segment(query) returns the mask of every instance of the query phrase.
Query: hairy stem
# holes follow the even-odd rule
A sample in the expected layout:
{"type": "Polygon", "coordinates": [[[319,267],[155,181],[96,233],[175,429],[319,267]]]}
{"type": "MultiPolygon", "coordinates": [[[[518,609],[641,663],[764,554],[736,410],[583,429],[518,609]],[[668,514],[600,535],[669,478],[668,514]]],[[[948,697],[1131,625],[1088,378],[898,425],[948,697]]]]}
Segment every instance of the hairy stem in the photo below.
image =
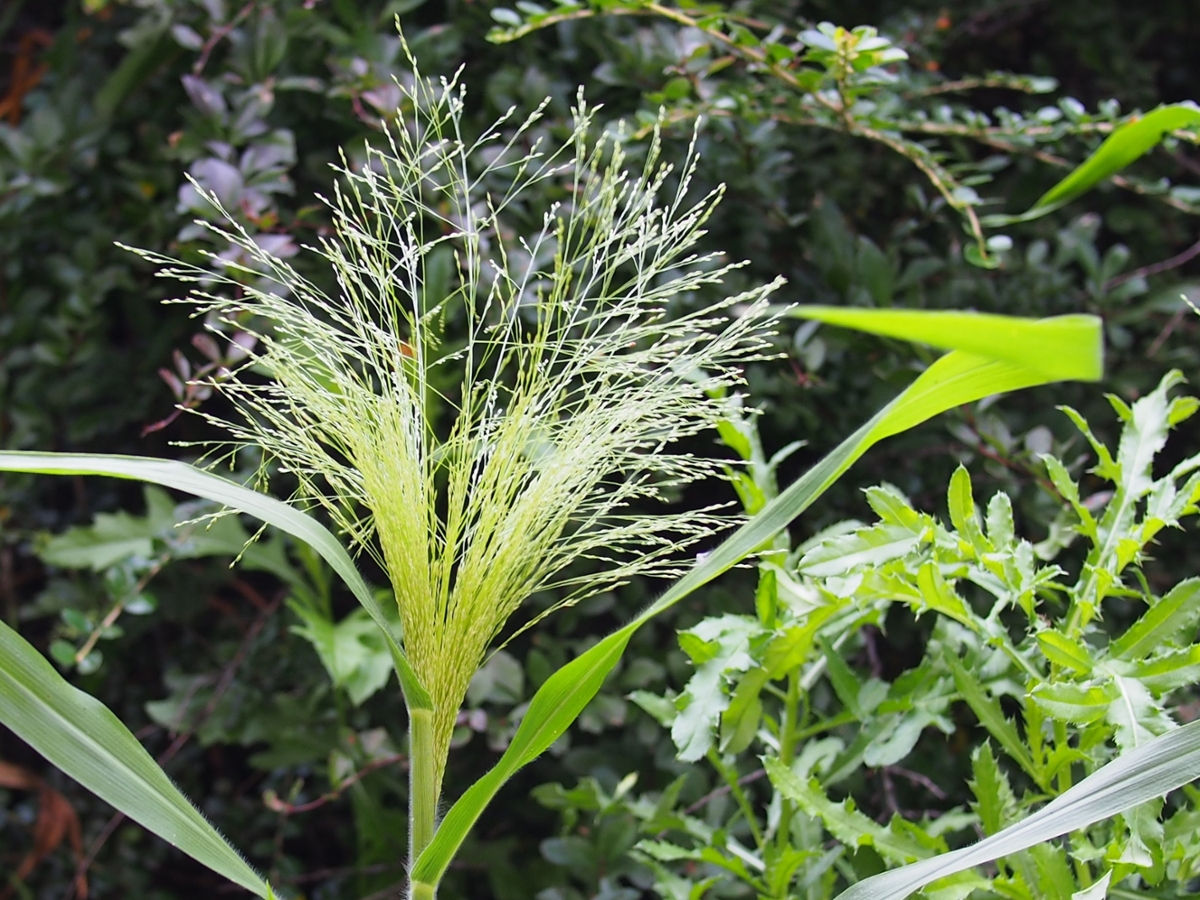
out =
{"type": "MultiPolygon", "coordinates": [[[[410,710],[410,809],[409,856],[410,866],[414,864],[422,852],[432,839],[435,829],[436,812],[440,790],[439,768],[435,750],[433,711],[426,709],[410,710]]],[[[429,894],[419,894],[420,885],[414,883],[411,896],[415,898],[425,896],[433,898],[435,890],[434,886],[428,886],[429,894]]]]}

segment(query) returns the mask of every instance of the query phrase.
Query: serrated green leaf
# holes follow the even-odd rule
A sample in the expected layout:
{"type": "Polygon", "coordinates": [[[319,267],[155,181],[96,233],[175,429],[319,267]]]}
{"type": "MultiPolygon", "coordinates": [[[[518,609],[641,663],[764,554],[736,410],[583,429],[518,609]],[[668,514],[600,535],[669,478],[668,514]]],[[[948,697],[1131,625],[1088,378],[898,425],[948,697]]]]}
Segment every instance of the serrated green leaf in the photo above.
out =
{"type": "Polygon", "coordinates": [[[1036,640],[1043,653],[1050,662],[1082,674],[1090,674],[1093,666],[1093,660],[1087,647],[1080,641],[1072,639],[1058,631],[1048,630],[1036,634],[1036,640]]]}
{"type": "Polygon", "coordinates": [[[755,664],[750,652],[750,640],[762,631],[757,620],[742,616],[727,615],[703,620],[687,633],[704,641],[707,646],[717,648],[698,665],[676,703],[679,713],[672,724],[671,734],[680,761],[693,762],[702,759],[712,746],[717,725],[721,715],[729,707],[728,683],[733,674],[743,672],[755,664]]]}
{"type": "MultiPolygon", "coordinates": [[[[1153,482],[1151,473],[1154,459],[1164,446],[1170,429],[1169,416],[1172,403],[1168,395],[1169,390],[1184,381],[1183,376],[1177,369],[1166,373],[1152,392],[1137,400],[1123,418],[1127,421],[1118,445],[1117,464],[1121,472],[1120,488],[1132,500],[1140,499],[1148,493],[1153,482]]],[[[1109,395],[1110,401],[1119,402],[1119,398],[1109,395]]]]}
{"type": "Polygon", "coordinates": [[[1071,900],[1104,900],[1108,895],[1108,890],[1112,874],[1111,868],[1099,879],[1090,886],[1082,889],[1071,894],[1071,900]]]}
{"type": "Polygon", "coordinates": [[[1011,501],[1007,494],[998,491],[989,499],[986,515],[987,537],[998,551],[1011,547],[1015,539],[1015,528],[1011,501]]]}
{"type": "Polygon", "coordinates": [[[917,546],[918,537],[909,530],[901,526],[878,524],[852,533],[831,538],[805,554],[797,564],[797,571],[810,577],[819,578],[843,575],[857,568],[878,566],[906,555],[917,546]]]}
{"type": "Polygon", "coordinates": [[[1108,447],[1096,438],[1091,429],[1089,424],[1080,413],[1068,406],[1060,406],[1059,409],[1070,418],[1075,426],[1086,438],[1096,454],[1099,462],[1093,470],[1098,476],[1117,483],[1121,477],[1119,468],[1112,457],[1108,447]]]}
{"type": "Polygon", "coordinates": [[[804,812],[819,819],[834,838],[849,847],[871,846],[887,861],[898,864],[929,858],[935,852],[923,843],[913,840],[911,836],[880,825],[856,809],[851,798],[837,803],[829,799],[816,779],[801,780],[778,758],[772,757],[764,760],[764,767],[774,787],[786,798],[794,803],[804,812]]]}
{"type": "Polygon", "coordinates": [[[851,602],[849,598],[845,598],[812,611],[804,617],[803,624],[790,626],[776,633],[768,645],[763,662],[771,679],[779,679],[806,661],[810,652],[819,629],[836,613],[848,606],[851,602]]]}
{"type": "Polygon", "coordinates": [[[1030,699],[1054,719],[1081,725],[1103,720],[1118,692],[1110,682],[1101,685],[1082,685],[1070,683],[1044,683],[1037,686],[1030,694],[1030,699]]]}
{"type": "Polygon", "coordinates": [[[721,753],[739,754],[748,747],[758,730],[762,713],[762,705],[759,694],[770,678],[767,671],[761,668],[753,668],[742,677],[734,691],[728,707],[721,716],[720,740],[719,749],[721,753]]]}
{"type": "Polygon", "coordinates": [[[677,640],[682,650],[686,653],[693,665],[700,666],[715,658],[720,651],[720,644],[715,641],[706,640],[691,632],[685,631],[677,634],[677,640]]]}
{"type": "Polygon", "coordinates": [[[1115,696],[1106,712],[1105,720],[1115,728],[1114,741],[1123,750],[1135,749],[1176,726],[1154,699],[1144,684],[1135,679],[1122,676],[1114,676],[1111,683],[1115,696]]]}
{"type": "Polygon", "coordinates": [[[1184,650],[1170,651],[1156,656],[1137,665],[1133,672],[1135,678],[1153,692],[1163,693],[1189,685],[1200,684],[1200,645],[1194,645],[1184,650]]]}
{"type": "Polygon", "coordinates": [[[1168,426],[1172,428],[1194,415],[1200,407],[1200,399],[1192,396],[1181,396],[1172,400],[1168,412],[1168,426]]]}
{"type": "Polygon", "coordinates": [[[1028,773],[1036,778],[1038,773],[1028,748],[1018,733],[1015,725],[1004,716],[998,700],[979,682],[978,678],[968,672],[956,655],[947,648],[944,656],[945,662],[954,680],[956,689],[975,714],[980,723],[999,744],[1013,761],[1028,773]]]}
{"type": "Polygon", "coordinates": [[[959,534],[974,550],[977,557],[995,549],[983,534],[974,502],[970,476],[965,467],[960,464],[950,479],[947,502],[952,525],[959,534]]]}
{"type": "Polygon", "coordinates": [[[973,806],[980,818],[980,823],[986,835],[993,835],[999,832],[1014,819],[1017,811],[1016,799],[1006,774],[999,767],[992,751],[990,742],[986,741],[977,747],[972,756],[973,779],[968,783],[976,799],[973,806]]]}
{"type": "Polygon", "coordinates": [[[1042,460],[1055,487],[1069,504],[1080,520],[1079,531],[1093,540],[1097,540],[1097,524],[1091,512],[1081,501],[1078,486],[1065,467],[1056,457],[1045,455],[1042,460]]]}
{"type": "Polygon", "coordinates": [[[916,533],[922,530],[925,517],[913,508],[910,501],[894,485],[882,484],[865,489],[864,494],[869,505],[883,523],[904,527],[916,533]]]}
{"type": "Polygon", "coordinates": [[[1193,635],[1200,620],[1200,578],[1191,578],[1179,583],[1145,613],[1119,638],[1110,644],[1110,652],[1117,657],[1130,660],[1137,660],[1145,657],[1167,644],[1175,643],[1184,634],[1193,635]]]}
{"type": "Polygon", "coordinates": [[[1045,900],[1070,900],[1075,886],[1075,879],[1065,852],[1061,847],[1041,844],[1029,849],[1028,854],[1033,863],[1034,885],[1037,895],[1045,900]]]}
{"type": "Polygon", "coordinates": [[[921,593],[921,599],[927,608],[949,617],[974,630],[977,626],[975,619],[963,600],[942,575],[936,563],[928,561],[922,564],[917,574],[917,585],[921,593]]]}
{"type": "Polygon", "coordinates": [[[853,671],[834,647],[822,637],[819,641],[826,663],[831,685],[842,704],[860,721],[865,720],[865,712],[858,701],[863,685],[853,671]]]}

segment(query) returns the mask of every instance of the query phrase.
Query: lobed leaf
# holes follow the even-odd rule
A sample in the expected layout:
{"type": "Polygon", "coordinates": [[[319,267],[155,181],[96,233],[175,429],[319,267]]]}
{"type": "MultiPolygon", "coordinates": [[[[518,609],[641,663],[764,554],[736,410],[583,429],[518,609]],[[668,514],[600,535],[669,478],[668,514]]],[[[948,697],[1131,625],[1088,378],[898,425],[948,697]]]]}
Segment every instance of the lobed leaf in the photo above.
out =
{"type": "Polygon", "coordinates": [[[877,823],[855,808],[852,798],[834,803],[822,790],[817,779],[801,779],[779,759],[774,757],[764,760],[764,767],[774,787],[786,798],[808,815],[819,818],[832,836],[848,847],[872,846],[885,860],[901,864],[931,856],[933,851],[904,834],[877,823]]]}

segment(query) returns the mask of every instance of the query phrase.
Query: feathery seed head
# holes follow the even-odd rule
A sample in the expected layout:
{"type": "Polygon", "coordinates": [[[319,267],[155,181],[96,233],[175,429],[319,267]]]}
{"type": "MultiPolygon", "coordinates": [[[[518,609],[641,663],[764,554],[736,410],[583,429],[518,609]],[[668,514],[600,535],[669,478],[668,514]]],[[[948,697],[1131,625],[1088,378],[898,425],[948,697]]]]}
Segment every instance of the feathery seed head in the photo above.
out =
{"type": "Polygon", "coordinates": [[[727,523],[713,511],[643,514],[644,503],[670,488],[719,474],[721,464],[678,451],[680,440],[713,427],[728,411],[719,395],[740,381],[740,366],[765,355],[777,316],[767,302],[778,282],[689,312],[672,308],[675,298],[721,282],[732,266],[689,253],[719,197],[719,190],[693,203],[685,199],[695,164],[694,141],[672,197],[661,201],[672,167],[660,163],[657,134],[640,175],[626,173],[619,132],[588,143],[592,113],[580,94],[570,141],[550,152],[533,136],[540,109],[520,123],[507,115],[472,142],[462,135],[463,92],[455,80],[432,84],[417,75],[405,93],[408,112],[388,131],[385,149],[367,148],[363,165],[343,164],[329,205],[334,233],[312,249],[331,264],[338,292],[325,293],[235,225],[217,230],[253,261],[256,273],[232,263],[214,272],[146,252],[165,275],[201,284],[186,301],[225,319],[251,312],[264,324],[246,368],[218,386],[245,416],[220,423],[239,441],[259,446],[299,480],[301,496],[324,506],[344,532],[385,567],[395,590],[409,659],[434,698],[437,741],[445,749],[469,681],[490,644],[529,595],[553,587],[571,602],[642,573],[668,574],[679,568],[678,550],[727,523]],[[524,193],[533,186],[560,197],[529,237],[515,235],[515,224],[530,216],[524,193]],[[244,274],[264,275],[286,291],[242,285],[237,300],[222,297],[212,286],[245,281],[244,274]],[[573,575],[582,559],[600,574],[573,575]],[[251,367],[271,373],[269,381],[249,375],[251,367]]]}

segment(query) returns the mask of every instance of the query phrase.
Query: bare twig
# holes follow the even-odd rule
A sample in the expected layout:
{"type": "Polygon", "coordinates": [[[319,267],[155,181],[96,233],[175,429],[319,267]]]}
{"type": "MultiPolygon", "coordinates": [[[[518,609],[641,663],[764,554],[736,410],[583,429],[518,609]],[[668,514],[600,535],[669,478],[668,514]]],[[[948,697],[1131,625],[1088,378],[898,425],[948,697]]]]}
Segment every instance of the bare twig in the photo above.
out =
{"type": "Polygon", "coordinates": [[[207,63],[210,56],[217,44],[232,32],[253,10],[257,4],[257,0],[250,0],[229,22],[214,29],[203,46],[199,56],[193,66],[192,74],[197,76],[201,74],[207,63]]]}
{"type": "MultiPolygon", "coordinates": [[[[690,815],[702,808],[710,802],[729,793],[732,788],[728,785],[722,785],[699,799],[685,809],[683,813],[690,815]]],[[[761,768],[737,779],[737,785],[742,786],[758,780],[766,775],[766,770],[761,768]]]]}
{"type": "Polygon", "coordinates": [[[886,768],[890,773],[903,777],[908,780],[923,787],[931,794],[939,800],[944,800],[947,796],[944,790],[926,776],[920,773],[898,766],[893,765],[886,768]]]}
{"type": "Polygon", "coordinates": [[[1108,291],[1125,282],[1138,277],[1149,277],[1181,266],[1200,255],[1200,240],[1180,253],[1168,259],[1136,269],[1116,276],[1105,283],[1104,290],[1108,291]]]}
{"type": "Polygon", "coordinates": [[[1195,175],[1200,175],[1200,161],[1195,160],[1188,156],[1180,152],[1176,152],[1171,155],[1174,160],[1183,168],[1195,175]]]}
{"type": "Polygon", "coordinates": [[[122,614],[127,603],[142,593],[150,582],[173,557],[169,551],[160,556],[143,575],[131,590],[118,600],[100,623],[93,629],[84,643],[76,653],[74,659],[77,666],[91,653],[104,631],[113,626],[122,614]]]}
{"type": "Polygon", "coordinates": [[[1038,93],[1026,80],[1018,76],[999,73],[992,75],[947,81],[906,92],[903,96],[907,99],[918,99],[950,93],[957,93],[980,89],[993,88],[1009,89],[1025,93],[1038,93]]]}
{"type": "Polygon", "coordinates": [[[336,789],[306,803],[300,804],[291,804],[281,799],[272,791],[268,791],[264,799],[267,807],[276,812],[287,816],[311,811],[340,798],[345,789],[358,782],[374,771],[409,760],[407,754],[395,754],[373,760],[338,785],[336,789]]]}
{"type": "Polygon", "coordinates": [[[1187,307],[1181,306],[1166,324],[1163,329],[1147,349],[1145,356],[1152,359],[1158,352],[1174,330],[1182,321],[1187,311],[1187,307]]]}

